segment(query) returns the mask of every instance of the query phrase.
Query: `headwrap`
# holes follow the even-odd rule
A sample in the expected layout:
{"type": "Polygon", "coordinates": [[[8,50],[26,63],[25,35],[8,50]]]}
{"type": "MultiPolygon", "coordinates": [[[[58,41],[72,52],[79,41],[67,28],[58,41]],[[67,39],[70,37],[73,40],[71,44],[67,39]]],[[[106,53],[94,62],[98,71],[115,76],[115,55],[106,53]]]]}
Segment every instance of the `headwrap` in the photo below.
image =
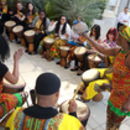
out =
{"type": "Polygon", "coordinates": [[[79,21],[78,20],[74,20],[73,23],[74,25],[79,23],[79,21]]]}
{"type": "Polygon", "coordinates": [[[122,26],[119,28],[119,32],[121,36],[129,42],[130,42],[130,27],[126,26],[122,26]]]}
{"type": "Polygon", "coordinates": [[[36,81],[36,85],[35,89],[37,94],[44,95],[50,95],[55,93],[59,91],[61,85],[61,81],[60,80],[55,74],[51,73],[44,73],[42,74],[38,77],[36,81]]]}

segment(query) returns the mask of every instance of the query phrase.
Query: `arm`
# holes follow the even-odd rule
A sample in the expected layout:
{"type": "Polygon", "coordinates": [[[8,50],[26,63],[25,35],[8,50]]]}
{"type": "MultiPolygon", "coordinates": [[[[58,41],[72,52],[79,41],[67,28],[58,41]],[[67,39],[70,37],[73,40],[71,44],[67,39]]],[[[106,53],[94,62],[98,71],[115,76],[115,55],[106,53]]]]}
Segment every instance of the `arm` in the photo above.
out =
{"type": "Polygon", "coordinates": [[[13,84],[17,83],[19,79],[19,61],[22,55],[23,55],[23,51],[24,50],[20,49],[19,50],[15,52],[14,57],[14,64],[13,71],[11,74],[9,71],[5,74],[4,78],[8,81],[13,84]]]}
{"type": "Polygon", "coordinates": [[[105,54],[103,55],[112,56],[116,56],[120,50],[120,48],[106,48],[100,45],[89,37],[90,36],[85,35],[87,36],[85,36],[90,43],[95,49],[101,53],[105,54]]]}
{"type": "Polygon", "coordinates": [[[51,21],[48,27],[48,32],[53,32],[55,30],[56,24],[57,22],[52,21],[52,23],[51,21]]]}
{"type": "Polygon", "coordinates": [[[68,107],[69,114],[77,118],[77,112],[76,114],[77,106],[77,105],[75,101],[74,100],[70,100],[69,105],[69,109],[68,107]]]}
{"type": "Polygon", "coordinates": [[[72,32],[71,28],[69,24],[67,24],[66,31],[66,35],[65,33],[66,37],[66,38],[70,38],[72,34],[72,32]]]}

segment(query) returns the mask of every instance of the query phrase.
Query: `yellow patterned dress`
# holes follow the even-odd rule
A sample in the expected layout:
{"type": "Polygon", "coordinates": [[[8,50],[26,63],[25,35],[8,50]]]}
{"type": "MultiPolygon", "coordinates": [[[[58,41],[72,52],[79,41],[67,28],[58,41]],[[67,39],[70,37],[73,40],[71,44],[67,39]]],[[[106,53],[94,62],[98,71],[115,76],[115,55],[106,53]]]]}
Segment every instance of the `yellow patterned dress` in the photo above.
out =
{"type": "Polygon", "coordinates": [[[55,116],[52,118],[44,120],[42,119],[32,118],[28,116],[23,113],[23,109],[21,108],[17,108],[15,112],[11,115],[6,124],[6,127],[10,128],[10,130],[23,130],[21,129],[26,130],[44,130],[42,129],[47,130],[84,130],[83,126],[82,125],[79,120],[72,116],[65,114],[60,113],[55,116]]]}

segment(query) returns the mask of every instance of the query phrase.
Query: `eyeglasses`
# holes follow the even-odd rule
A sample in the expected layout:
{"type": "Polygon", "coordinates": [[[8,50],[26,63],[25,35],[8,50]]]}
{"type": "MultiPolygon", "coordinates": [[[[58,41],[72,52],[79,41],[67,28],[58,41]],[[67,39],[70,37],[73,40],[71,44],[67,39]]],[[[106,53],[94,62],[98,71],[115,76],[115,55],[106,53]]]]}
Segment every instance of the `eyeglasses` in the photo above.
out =
{"type": "Polygon", "coordinates": [[[63,20],[67,20],[65,19],[60,19],[63,20]]]}

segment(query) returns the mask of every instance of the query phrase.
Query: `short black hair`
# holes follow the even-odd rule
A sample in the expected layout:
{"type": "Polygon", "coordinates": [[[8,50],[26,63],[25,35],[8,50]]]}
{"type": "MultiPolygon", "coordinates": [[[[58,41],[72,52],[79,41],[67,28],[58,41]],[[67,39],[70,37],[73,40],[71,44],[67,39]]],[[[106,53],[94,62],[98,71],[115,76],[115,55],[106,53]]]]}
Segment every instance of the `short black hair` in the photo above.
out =
{"type": "Polygon", "coordinates": [[[124,9],[128,9],[127,5],[124,9]]]}
{"type": "Polygon", "coordinates": [[[8,57],[9,59],[10,53],[10,49],[8,43],[2,35],[0,35],[0,59],[3,63],[8,57]]]}

